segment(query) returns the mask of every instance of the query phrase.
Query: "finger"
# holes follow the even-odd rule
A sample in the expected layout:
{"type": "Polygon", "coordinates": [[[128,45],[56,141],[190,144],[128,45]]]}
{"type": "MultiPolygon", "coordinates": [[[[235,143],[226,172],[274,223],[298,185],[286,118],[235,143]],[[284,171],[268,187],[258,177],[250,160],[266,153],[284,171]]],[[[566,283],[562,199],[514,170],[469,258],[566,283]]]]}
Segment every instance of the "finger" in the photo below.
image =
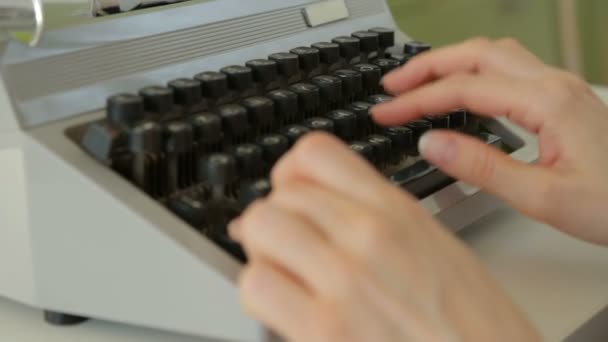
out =
{"type": "Polygon", "coordinates": [[[339,281],[338,277],[342,268],[341,257],[322,233],[320,229],[300,216],[266,201],[254,203],[238,222],[240,232],[236,239],[241,242],[253,260],[260,259],[269,260],[285,269],[302,281],[307,287],[316,292],[327,293],[332,292],[332,286],[339,281]]]}
{"type": "Polygon", "coordinates": [[[352,198],[312,183],[299,181],[291,183],[283,189],[276,189],[269,199],[275,206],[294,213],[312,223],[329,239],[332,244],[348,252],[356,254],[367,253],[370,248],[370,237],[382,234],[377,231],[385,228],[379,222],[385,222],[384,226],[390,226],[393,222],[395,226],[404,227],[399,233],[404,232],[412,226],[406,221],[422,222],[420,207],[406,199],[393,202],[386,201],[370,204],[358,201],[352,198]],[[405,222],[403,216],[408,218],[405,222]]]}
{"type": "MultiPolygon", "coordinates": [[[[286,157],[282,159],[274,169],[272,177],[273,183],[277,186],[297,180],[306,180],[318,184],[366,203],[381,203],[396,199],[395,190],[391,191],[386,190],[390,185],[372,166],[354,153],[340,141],[330,135],[321,133],[311,133],[301,140],[286,157]]],[[[398,199],[403,200],[403,196],[399,194],[398,199]]]]}
{"type": "Polygon", "coordinates": [[[420,141],[419,148],[423,157],[451,176],[489,192],[505,200],[515,207],[535,217],[542,213],[548,185],[554,184],[554,175],[546,169],[536,166],[525,164],[515,160],[493,147],[489,146],[474,138],[453,132],[445,131],[433,131],[423,136],[420,141]]]}
{"type": "MultiPolygon", "coordinates": [[[[420,279],[410,279],[406,285],[398,280],[399,276],[416,274],[419,269],[418,251],[424,246],[437,244],[433,232],[445,233],[441,226],[432,221],[431,215],[414,202],[410,203],[407,199],[394,203],[385,202],[381,211],[376,207],[355,201],[336,192],[307,183],[300,182],[291,184],[283,190],[279,189],[269,197],[269,201],[286,210],[294,212],[312,222],[331,240],[332,246],[339,250],[350,263],[347,271],[356,274],[364,274],[369,279],[383,284],[384,291],[404,300],[411,300],[411,289],[421,284],[420,279]],[[399,274],[394,272],[399,269],[399,274]]],[[[328,297],[339,298],[344,295],[344,288],[334,281],[326,288],[332,291],[321,292],[328,297]]],[[[352,275],[345,274],[346,279],[353,279],[352,275]]]]}
{"type": "Polygon", "coordinates": [[[492,42],[484,38],[476,38],[463,43],[430,51],[410,60],[405,66],[387,75],[383,80],[383,87],[393,94],[400,94],[431,81],[457,73],[473,73],[496,72],[524,78],[528,78],[538,75],[543,66],[541,61],[523,48],[513,40],[507,39],[496,42],[492,42]]]}
{"type": "Polygon", "coordinates": [[[280,335],[288,340],[294,340],[307,335],[307,323],[314,317],[313,308],[314,297],[277,267],[265,262],[256,262],[247,267],[240,278],[241,299],[246,310],[257,319],[280,335]]]}
{"type": "Polygon", "coordinates": [[[539,131],[547,117],[549,111],[535,111],[530,109],[550,106],[549,100],[539,96],[539,89],[534,88],[527,82],[504,75],[479,75],[457,74],[426,85],[400,96],[393,101],[375,106],[372,110],[374,119],[381,124],[388,125],[401,124],[419,118],[428,113],[436,113],[449,112],[456,108],[466,108],[478,114],[492,117],[505,116],[515,123],[535,133],[539,131]]]}

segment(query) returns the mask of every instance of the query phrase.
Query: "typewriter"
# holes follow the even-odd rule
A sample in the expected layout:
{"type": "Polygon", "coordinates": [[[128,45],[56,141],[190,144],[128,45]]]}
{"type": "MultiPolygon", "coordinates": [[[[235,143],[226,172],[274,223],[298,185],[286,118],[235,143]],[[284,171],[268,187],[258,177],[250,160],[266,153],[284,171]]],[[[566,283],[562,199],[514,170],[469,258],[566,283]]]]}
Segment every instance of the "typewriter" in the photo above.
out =
{"type": "Polygon", "coordinates": [[[430,128],[452,129],[475,136],[525,162],[534,162],[539,152],[535,138],[507,121],[483,119],[464,109],[438,114],[397,127],[381,127],[371,120],[369,108],[392,98],[380,86],[381,77],[432,46],[414,40],[398,30],[385,1],[375,0],[141,1],[32,1],[30,8],[0,7],[0,28],[6,32],[0,71],[6,91],[5,107],[0,114],[0,164],[3,170],[0,197],[0,295],[43,309],[49,323],[73,325],[89,317],[179,332],[222,341],[272,341],[272,334],[241,311],[235,281],[247,255],[226,234],[226,223],[272,189],[267,176],[275,163],[301,138],[314,130],[336,135],[398,186],[420,198],[420,203],[456,232],[496,208],[498,201],[470,186],[453,180],[418,157],[416,142],[430,128]]]}

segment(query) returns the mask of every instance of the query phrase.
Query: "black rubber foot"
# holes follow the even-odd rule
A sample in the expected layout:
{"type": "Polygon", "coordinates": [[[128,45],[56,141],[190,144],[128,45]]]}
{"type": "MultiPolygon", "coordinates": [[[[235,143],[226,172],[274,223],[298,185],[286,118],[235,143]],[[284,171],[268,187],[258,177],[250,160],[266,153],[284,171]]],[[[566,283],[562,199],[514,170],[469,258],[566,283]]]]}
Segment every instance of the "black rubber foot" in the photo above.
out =
{"type": "Polygon", "coordinates": [[[79,324],[88,320],[88,318],[57,312],[45,310],[44,313],[44,317],[46,322],[52,325],[61,326],[67,326],[79,324]]]}

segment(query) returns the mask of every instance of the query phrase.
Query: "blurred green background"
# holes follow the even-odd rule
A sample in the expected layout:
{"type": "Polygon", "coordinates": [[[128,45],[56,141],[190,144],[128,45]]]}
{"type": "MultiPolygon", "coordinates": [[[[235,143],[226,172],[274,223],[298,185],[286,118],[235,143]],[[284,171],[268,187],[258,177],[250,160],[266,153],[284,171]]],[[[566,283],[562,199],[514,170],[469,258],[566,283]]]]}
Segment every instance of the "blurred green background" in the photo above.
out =
{"type": "Polygon", "coordinates": [[[516,38],[548,63],[563,67],[571,67],[564,56],[564,52],[571,48],[578,51],[580,71],[590,82],[608,84],[608,39],[602,37],[608,30],[608,0],[579,0],[575,2],[576,13],[571,16],[577,21],[575,29],[578,46],[563,46],[562,34],[564,30],[563,12],[560,12],[560,0],[388,0],[397,21],[402,30],[416,39],[430,42],[437,47],[477,36],[485,36],[493,38],[512,37],[516,38]]]}

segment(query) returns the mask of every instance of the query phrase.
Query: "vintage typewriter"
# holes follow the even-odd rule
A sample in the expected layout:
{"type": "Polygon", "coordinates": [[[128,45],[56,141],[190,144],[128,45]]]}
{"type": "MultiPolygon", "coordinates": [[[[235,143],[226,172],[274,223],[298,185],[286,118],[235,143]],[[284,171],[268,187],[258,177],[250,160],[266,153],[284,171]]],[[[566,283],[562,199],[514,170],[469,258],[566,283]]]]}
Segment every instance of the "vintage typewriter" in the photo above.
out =
{"type": "Polygon", "coordinates": [[[47,321],[67,325],[91,317],[174,331],[219,340],[252,341],[271,340],[270,334],[241,311],[234,281],[247,255],[226,234],[226,223],[245,209],[250,203],[272,191],[268,176],[274,164],[300,139],[313,130],[336,135],[396,184],[420,198],[421,204],[456,231],[496,208],[497,200],[450,178],[420,158],[415,147],[420,136],[432,128],[453,129],[476,137],[528,163],[537,160],[536,139],[505,121],[483,119],[464,109],[434,115],[397,127],[379,127],[370,117],[371,106],[392,99],[380,86],[380,77],[431,48],[398,31],[385,1],[374,0],[142,1],[73,1],[61,4],[34,0],[30,8],[3,8],[0,17],[12,31],[11,39],[4,47],[1,73],[12,107],[0,112],[0,163],[4,171],[0,204],[12,212],[8,219],[0,217],[0,294],[45,310],[47,321]]]}

